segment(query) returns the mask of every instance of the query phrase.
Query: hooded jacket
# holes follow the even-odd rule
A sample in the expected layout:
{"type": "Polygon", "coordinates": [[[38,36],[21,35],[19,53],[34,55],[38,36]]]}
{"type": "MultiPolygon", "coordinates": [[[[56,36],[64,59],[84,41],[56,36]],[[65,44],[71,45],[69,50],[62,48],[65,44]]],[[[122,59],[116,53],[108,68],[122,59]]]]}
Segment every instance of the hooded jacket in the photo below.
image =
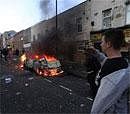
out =
{"type": "Polygon", "coordinates": [[[99,88],[92,107],[91,114],[102,114],[106,113],[111,114],[128,114],[128,102],[129,92],[130,82],[130,67],[126,68],[128,69],[122,69],[114,72],[108,75],[101,79],[101,84],[99,88]]]}

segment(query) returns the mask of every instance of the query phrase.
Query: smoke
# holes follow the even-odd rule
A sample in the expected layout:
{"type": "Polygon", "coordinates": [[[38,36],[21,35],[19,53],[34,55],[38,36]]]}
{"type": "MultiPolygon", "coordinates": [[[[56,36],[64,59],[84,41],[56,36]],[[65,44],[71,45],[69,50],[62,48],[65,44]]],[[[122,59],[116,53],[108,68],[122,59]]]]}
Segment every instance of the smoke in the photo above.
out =
{"type": "MultiPolygon", "coordinates": [[[[42,19],[47,19],[52,17],[56,15],[56,0],[40,0],[40,4],[41,16],[42,19]]],[[[57,3],[58,13],[64,12],[63,11],[68,9],[73,5],[70,5],[75,3],[73,1],[65,0],[57,0],[57,3]]]]}
{"type": "Polygon", "coordinates": [[[47,34],[45,40],[42,40],[41,43],[43,44],[42,47],[44,49],[44,53],[52,55],[54,55],[58,56],[60,54],[60,50],[62,46],[61,47],[62,43],[62,38],[61,40],[62,36],[62,31],[58,30],[57,31],[54,29],[50,31],[49,32],[48,36],[47,34]]]}
{"type": "Polygon", "coordinates": [[[55,12],[54,7],[54,3],[53,2],[55,1],[51,0],[41,0],[40,3],[41,17],[43,19],[47,19],[53,16],[54,14],[54,10],[55,12]]]}
{"type": "MultiPolygon", "coordinates": [[[[47,19],[52,17],[56,15],[56,0],[40,0],[40,4],[41,16],[42,19],[47,19]]],[[[57,2],[58,14],[72,7],[77,5],[82,2],[86,1],[84,0],[57,0],[57,2]]]]}
{"type": "MultiPolygon", "coordinates": [[[[74,43],[72,43],[76,31],[76,26],[72,23],[66,20],[70,17],[65,17],[67,18],[62,18],[66,21],[64,23],[64,27],[59,25],[61,24],[60,23],[58,19],[58,30],[56,30],[56,28],[51,29],[48,30],[47,34],[42,35],[40,39],[39,37],[39,40],[35,42],[34,47],[37,49],[34,51],[40,54],[43,53],[50,55],[53,55],[57,57],[62,56],[68,56],[70,57],[68,58],[73,58],[69,56],[72,55],[76,51],[73,49],[76,49],[74,43]],[[66,35],[67,38],[72,38],[72,42],[71,40],[69,40],[70,42],[69,44],[65,44],[63,39],[66,35]]],[[[42,19],[48,19],[56,15],[56,6],[55,2],[56,0],[41,0],[40,3],[40,8],[42,15],[42,19]]],[[[77,2],[73,0],[57,0],[57,6],[58,13],[60,13],[75,5],[77,2]]]]}
{"type": "Polygon", "coordinates": [[[42,34],[38,40],[34,42],[33,47],[33,51],[37,54],[39,55],[45,53],[43,54],[52,55],[58,57],[58,54],[59,56],[61,52],[61,48],[63,51],[64,46],[63,48],[62,43],[63,42],[61,38],[62,38],[62,31],[58,30],[56,32],[56,28],[51,29],[53,30],[49,30],[47,34],[43,35],[42,34]]]}

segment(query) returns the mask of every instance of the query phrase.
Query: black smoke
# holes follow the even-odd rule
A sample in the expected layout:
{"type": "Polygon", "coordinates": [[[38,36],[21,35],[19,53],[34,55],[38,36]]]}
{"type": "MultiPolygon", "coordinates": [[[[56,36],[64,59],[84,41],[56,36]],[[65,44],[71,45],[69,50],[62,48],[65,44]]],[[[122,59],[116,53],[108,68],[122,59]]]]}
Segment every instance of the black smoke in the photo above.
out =
{"type": "Polygon", "coordinates": [[[54,28],[50,30],[44,35],[41,35],[39,39],[38,40],[34,42],[33,47],[34,52],[39,55],[45,54],[54,56],[59,57],[57,56],[61,55],[63,48],[62,43],[63,45],[62,34],[63,32],[59,30],[56,30],[56,28],[54,28]]]}
{"type": "Polygon", "coordinates": [[[55,9],[54,4],[55,6],[54,2],[53,4],[54,0],[41,0],[40,3],[41,17],[41,18],[45,20],[46,19],[50,18],[50,17],[54,16],[55,12],[55,9]]]}

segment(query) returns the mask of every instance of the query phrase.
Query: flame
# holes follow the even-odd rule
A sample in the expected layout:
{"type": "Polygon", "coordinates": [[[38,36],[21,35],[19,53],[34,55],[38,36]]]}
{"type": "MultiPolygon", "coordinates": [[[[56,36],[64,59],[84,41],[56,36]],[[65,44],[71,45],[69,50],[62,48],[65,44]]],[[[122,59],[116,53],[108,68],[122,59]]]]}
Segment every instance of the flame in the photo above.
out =
{"type": "Polygon", "coordinates": [[[27,59],[26,54],[23,54],[20,58],[20,62],[21,62],[18,66],[19,69],[23,70],[24,69],[24,65],[23,65],[26,59],[27,59]]]}
{"type": "Polygon", "coordinates": [[[22,64],[21,63],[20,68],[23,68],[25,66],[22,64]]]}
{"type": "Polygon", "coordinates": [[[34,58],[39,59],[39,56],[37,55],[34,56],[36,57],[34,58]]]}
{"type": "Polygon", "coordinates": [[[44,69],[39,71],[38,69],[37,71],[38,75],[43,76],[57,76],[63,73],[63,71],[62,69],[59,73],[58,70],[59,69],[55,68],[53,69],[44,69]]]}
{"type": "Polygon", "coordinates": [[[23,54],[20,58],[21,62],[23,63],[27,58],[26,59],[26,54],[23,54]]]}
{"type": "MultiPolygon", "coordinates": [[[[37,74],[39,74],[41,76],[55,76],[59,75],[63,73],[63,72],[64,71],[59,68],[54,68],[48,69],[50,68],[47,68],[43,69],[36,69],[37,74]]],[[[43,56],[39,55],[33,55],[28,58],[37,59],[41,60],[39,59],[44,58],[49,62],[57,61],[57,60],[54,56],[46,55],[44,54],[43,56]]],[[[24,65],[23,65],[27,58],[26,54],[23,54],[20,58],[21,64],[19,65],[20,69],[23,69],[24,67],[24,65]]]]}
{"type": "Polygon", "coordinates": [[[55,76],[60,74],[64,72],[61,70],[60,72],[56,72],[59,70],[55,68],[56,69],[51,69],[49,70],[50,74],[50,76],[55,76]]]}
{"type": "MultiPolygon", "coordinates": [[[[59,75],[63,73],[63,70],[58,70],[58,68],[54,68],[52,69],[47,69],[43,71],[42,75],[47,76],[55,76],[59,75]]],[[[57,59],[53,56],[47,55],[43,55],[45,59],[49,62],[56,61],[57,59]]]]}
{"type": "Polygon", "coordinates": [[[55,57],[47,55],[42,55],[44,56],[46,60],[50,62],[51,61],[56,61],[57,59],[55,57]]]}
{"type": "Polygon", "coordinates": [[[21,64],[19,65],[19,69],[24,70],[24,66],[25,65],[21,64]]]}

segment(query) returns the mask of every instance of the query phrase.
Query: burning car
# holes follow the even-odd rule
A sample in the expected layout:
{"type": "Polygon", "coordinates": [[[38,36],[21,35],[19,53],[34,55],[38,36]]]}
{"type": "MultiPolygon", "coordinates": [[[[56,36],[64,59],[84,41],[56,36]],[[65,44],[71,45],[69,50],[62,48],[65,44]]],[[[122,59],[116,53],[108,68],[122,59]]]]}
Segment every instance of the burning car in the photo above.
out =
{"type": "Polygon", "coordinates": [[[63,73],[63,69],[62,71],[60,61],[55,58],[55,57],[44,55],[40,57],[41,56],[36,55],[35,57],[28,57],[24,56],[24,57],[22,56],[21,58],[27,58],[25,59],[21,59],[22,63],[24,68],[33,70],[34,71],[38,74],[44,76],[54,76],[59,75],[63,73]]]}

